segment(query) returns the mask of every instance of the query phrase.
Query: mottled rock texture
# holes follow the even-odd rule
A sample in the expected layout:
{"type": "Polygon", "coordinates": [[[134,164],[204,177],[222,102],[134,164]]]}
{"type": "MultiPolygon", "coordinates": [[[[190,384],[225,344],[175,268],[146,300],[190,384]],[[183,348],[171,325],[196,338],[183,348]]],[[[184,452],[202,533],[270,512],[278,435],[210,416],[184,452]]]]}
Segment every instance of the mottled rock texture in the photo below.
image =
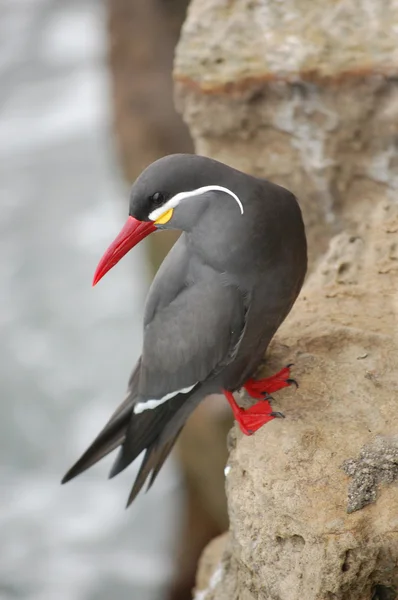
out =
{"type": "Polygon", "coordinates": [[[226,479],[230,521],[230,533],[223,550],[219,547],[211,570],[207,559],[207,571],[217,575],[209,579],[199,577],[197,596],[200,600],[373,600],[394,597],[398,589],[398,313],[398,204],[386,201],[377,205],[358,229],[341,234],[334,239],[328,252],[308,281],[303,294],[272,344],[269,371],[291,360],[295,363],[294,374],[300,382],[299,390],[282,391],[274,407],[284,412],[286,419],[274,421],[250,437],[243,436],[236,427],[230,434],[230,455],[226,479]]]}
{"type": "Polygon", "coordinates": [[[377,191],[382,195],[396,195],[398,187],[398,162],[397,147],[398,125],[398,0],[341,0],[327,3],[322,0],[192,0],[177,50],[174,73],[177,103],[194,137],[197,151],[257,175],[264,176],[293,190],[301,200],[307,224],[311,259],[326,249],[329,237],[357,219],[358,202],[377,191]]]}
{"type": "Polygon", "coordinates": [[[267,372],[273,372],[291,360],[301,388],[278,393],[274,407],[285,412],[286,420],[275,420],[249,439],[232,430],[227,488],[231,532],[206,551],[198,574],[196,600],[392,600],[398,597],[398,487],[397,483],[398,423],[398,0],[349,0],[192,0],[176,53],[174,73],[177,104],[193,136],[197,152],[274,181],[297,193],[306,221],[312,271],[301,296],[270,348],[267,372]]]}
{"type": "Polygon", "coordinates": [[[352,481],[349,486],[348,495],[347,512],[353,512],[362,508],[366,505],[376,501],[377,497],[378,483],[390,484],[395,483],[398,478],[398,435],[391,438],[383,436],[378,436],[375,440],[362,448],[358,459],[348,459],[343,465],[344,472],[352,477],[352,481]]]}

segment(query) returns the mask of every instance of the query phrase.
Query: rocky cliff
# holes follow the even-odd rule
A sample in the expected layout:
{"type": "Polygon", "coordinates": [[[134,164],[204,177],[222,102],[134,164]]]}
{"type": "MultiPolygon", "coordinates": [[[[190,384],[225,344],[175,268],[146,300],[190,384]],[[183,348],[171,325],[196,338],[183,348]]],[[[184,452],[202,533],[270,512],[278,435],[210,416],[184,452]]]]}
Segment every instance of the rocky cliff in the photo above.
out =
{"type": "Polygon", "coordinates": [[[296,193],[304,211],[310,248],[312,270],[300,298],[271,346],[266,372],[277,370],[287,362],[293,362],[300,389],[280,392],[275,407],[285,413],[287,419],[274,421],[248,439],[235,428],[229,438],[230,455],[226,472],[230,533],[212,544],[203,557],[197,583],[196,600],[392,600],[398,597],[398,77],[398,1],[342,0],[336,2],[285,0],[192,0],[177,50],[174,73],[177,103],[193,135],[198,152],[284,185],[296,193]]]}
{"type": "MultiPolygon", "coordinates": [[[[236,428],[230,435],[230,455],[226,471],[230,534],[219,547],[212,571],[218,572],[216,585],[197,598],[212,599],[350,600],[393,599],[395,595],[375,595],[378,589],[398,590],[398,343],[397,317],[398,295],[398,206],[386,202],[377,205],[362,227],[354,232],[348,231],[334,238],[327,254],[309,280],[291,315],[280,330],[270,350],[269,370],[275,370],[288,359],[295,362],[294,374],[300,382],[300,388],[279,394],[277,408],[285,413],[287,419],[274,421],[250,438],[243,436],[236,428]]],[[[206,580],[204,588],[213,586],[206,580]]]]}
{"type": "Polygon", "coordinates": [[[219,159],[245,171],[268,178],[297,192],[304,210],[312,259],[327,248],[327,238],[342,229],[345,223],[358,220],[359,202],[376,192],[397,191],[398,173],[396,138],[398,130],[398,87],[396,83],[398,59],[397,29],[398,25],[398,2],[394,0],[341,0],[329,4],[321,0],[235,0],[192,0],[178,46],[174,70],[177,103],[194,138],[197,152],[219,159]]]}

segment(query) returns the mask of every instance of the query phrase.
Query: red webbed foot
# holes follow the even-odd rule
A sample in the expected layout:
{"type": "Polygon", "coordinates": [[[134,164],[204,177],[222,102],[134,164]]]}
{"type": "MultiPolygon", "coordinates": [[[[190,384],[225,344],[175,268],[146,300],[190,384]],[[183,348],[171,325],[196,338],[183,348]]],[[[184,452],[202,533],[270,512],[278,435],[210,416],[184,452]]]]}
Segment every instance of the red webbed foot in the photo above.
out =
{"type": "Polygon", "coordinates": [[[237,404],[232,392],[226,390],[222,390],[229,403],[233,411],[235,419],[237,420],[243,433],[250,436],[265,424],[277,417],[284,418],[283,414],[279,412],[273,412],[270,403],[264,399],[247,409],[243,409],[237,404]]]}
{"type": "Polygon", "coordinates": [[[293,384],[298,388],[298,384],[296,380],[290,377],[290,368],[294,365],[289,364],[273,376],[256,380],[254,379],[248,379],[243,386],[250,396],[257,399],[269,399],[271,394],[286,387],[288,387],[293,384]]]}

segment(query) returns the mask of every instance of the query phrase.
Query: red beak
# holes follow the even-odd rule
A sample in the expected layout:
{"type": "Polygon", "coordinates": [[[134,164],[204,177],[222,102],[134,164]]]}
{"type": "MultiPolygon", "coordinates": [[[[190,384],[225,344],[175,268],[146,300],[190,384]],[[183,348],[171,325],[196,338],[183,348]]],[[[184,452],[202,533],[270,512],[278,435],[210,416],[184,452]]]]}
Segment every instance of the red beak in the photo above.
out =
{"type": "Polygon", "coordinates": [[[142,222],[130,216],[119,234],[106,251],[99,263],[95,272],[92,285],[95,286],[98,282],[112,267],[116,265],[125,254],[151,233],[157,229],[153,222],[142,222]]]}

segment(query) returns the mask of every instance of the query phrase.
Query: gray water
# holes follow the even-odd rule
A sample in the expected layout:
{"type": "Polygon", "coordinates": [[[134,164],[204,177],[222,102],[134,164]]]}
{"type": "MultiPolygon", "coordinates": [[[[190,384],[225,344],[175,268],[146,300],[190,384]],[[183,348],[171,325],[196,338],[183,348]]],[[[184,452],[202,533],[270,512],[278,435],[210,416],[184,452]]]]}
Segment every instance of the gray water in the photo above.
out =
{"type": "Polygon", "coordinates": [[[171,575],[170,545],[180,501],[175,465],[169,460],[151,494],[141,496],[128,512],[123,509],[138,464],[112,481],[106,480],[112,459],[108,459],[65,487],[59,485],[60,478],[98,432],[124,394],[127,378],[140,349],[143,302],[149,279],[143,248],[137,248],[93,290],[90,283],[97,261],[127,218],[127,191],[118,174],[111,145],[108,78],[104,61],[106,39],[104,6],[97,0],[3,0],[0,5],[0,378],[1,386],[0,455],[0,598],[43,600],[151,600],[162,597],[159,591],[171,575]]]}

